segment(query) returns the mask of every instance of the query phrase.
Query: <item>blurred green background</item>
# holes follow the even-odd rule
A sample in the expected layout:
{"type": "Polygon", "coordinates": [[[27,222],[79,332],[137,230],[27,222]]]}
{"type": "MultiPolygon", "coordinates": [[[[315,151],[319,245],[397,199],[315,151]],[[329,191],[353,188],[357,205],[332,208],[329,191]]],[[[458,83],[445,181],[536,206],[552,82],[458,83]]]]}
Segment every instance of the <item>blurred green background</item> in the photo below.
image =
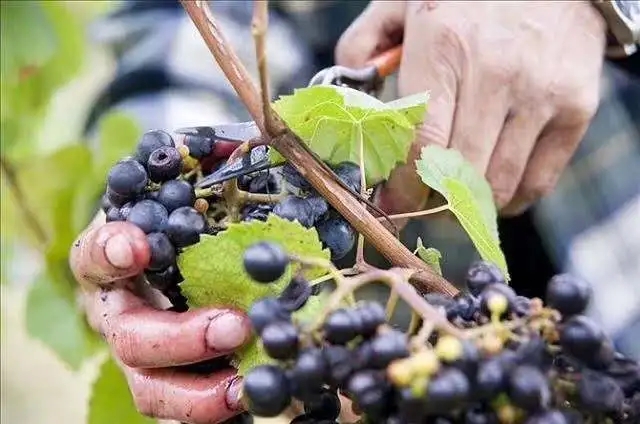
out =
{"type": "Polygon", "coordinates": [[[131,148],[139,134],[136,124],[125,116],[113,115],[101,126],[98,147],[89,148],[81,137],[83,124],[91,104],[100,89],[113,74],[115,65],[110,55],[91,43],[87,35],[89,23],[115,6],[118,2],[100,1],[1,1],[1,122],[2,169],[1,186],[1,269],[2,337],[1,346],[2,408],[0,421],[7,424],[86,423],[91,384],[105,355],[104,347],[87,328],[76,306],[75,284],[68,270],[67,257],[70,244],[94,214],[106,172],[111,164],[131,148]]]}

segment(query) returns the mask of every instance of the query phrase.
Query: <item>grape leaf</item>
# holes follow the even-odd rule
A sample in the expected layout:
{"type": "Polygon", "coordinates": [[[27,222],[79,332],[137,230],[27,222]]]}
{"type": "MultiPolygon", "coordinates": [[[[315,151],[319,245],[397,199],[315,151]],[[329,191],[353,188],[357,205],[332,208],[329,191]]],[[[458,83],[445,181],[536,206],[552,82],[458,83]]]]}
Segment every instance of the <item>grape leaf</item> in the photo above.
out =
{"type": "Polygon", "coordinates": [[[96,173],[96,179],[99,181],[104,181],[107,174],[111,167],[119,160],[123,157],[129,155],[133,152],[142,133],[141,129],[137,123],[130,115],[120,112],[111,112],[102,119],[99,126],[100,142],[99,156],[96,161],[97,165],[95,169],[96,173]]]}
{"type": "Polygon", "coordinates": [[[424,183],[444,196],[449,204],[449,208],[456,217],[469,236],[482,258],[495,264],[501,268],[508,281],[509,276],[505,257],[501,249],[497,225],[497,214],[491,189],[486,179],[475,170],[472,165],[467,162],[458,151],[435,145],[430,145],[422,149],[421,156],[416,162],[417,172],[424,183]]]}
{"type": "Polygon", "coordinates": [[[75,297],[70,284],[58,281],[52,281],[56,278],[50,273],[43,273],[35,280],[28,293],[26,307],[26,326],[28,334],[46,345],[65,363],[73,370],[78,370],[84,361],[96,353],[100,343],[97,337],[89,328],[80,310],[77,306],[75,297]]]}
{"type": "Polygon", "coordinates": [[[98,377],[92,387],[87,424],[111,424],[115,423],[138,424],[153,424],[157,422],[155,419],[146,417],[140,414],[136,409],[126,378],[114,360],[109,356],[100,368],[98,377]]]}
{"type": "Polygon", "coordinates": [[[428,248],[424,246],[420,237],[418,237],[417,242],[417,247],[414,253],[416,254],[428,265],[436,272],[440,275],[442,275],[442,271],[441,269],[440,262],[442,258],[440,251],[432,247],[428,248]]]}
{"type": "Polygon", "coordinates": [[[54,30],[43,9],[41,2],[1,2],[0,26],[2,43],[1,56],[1,65],[3,77],[8,82],[17,81],[21,71],[25,72],[27,68],[42,66],[54,53],[56,48],[56,42],[54,30]],[[29,28],[29,36],[25,37],[25,28],[29,28]]]}
{"type": "MultiPolygon", "coordinates": [[[[192,307],[215,306],[226,306],[233,307],[246,311],[258,299],[279,294],[288,282],[295,271],[294,266],[289,266],[284,276],[272,284],[259,284],[252,280],[243,268],[243,257],[245,249],[259,241],[271,241],[279,244],[290,254],[306,257],[322,258],[328,261],[330,256],[328,249],[323,250],[315,229],[308,229],[296,222],[292,222],[270,214],[266,222],[256,221],[230,224],[227,230],[215,236],[203,235],[199,243],[186,249],[179,257],[178,264],[185,281],[181,284],[182,292],[192,307]]],[[[268,359],[262,352],[261,348],[252,346],[258,342],[254,339],[244,349],[237,353],[239,369],[245,370],[268,359]],[[243,362],[243,355],[247,355],[247,366],[243,362]]],[[[310,279],[323,275],[325,271],[318,268],[311,268],[305,271],[305,276],[310,279]]]]}
{"type": "MultiPolygon", "coordinates": [[[[295,90],[293,95],[283,96],[273,104],[273,108],[294,132],[316,153],[324,160],[333,165],[343,161],[360,162],[360,146],[363,142],[365,170],[368,187],[385,179],[398,164],[404,164],[415,135],[415,126],[422,122],[426,111],[427,93],[422,93],[406,97],[386,104],[367,94],[350,88],[333,86],[314,86],[295,90]]],[[[280,163],[284,158],[276,151],[271,148],[270,156],[272,163],[280,163]]]]}

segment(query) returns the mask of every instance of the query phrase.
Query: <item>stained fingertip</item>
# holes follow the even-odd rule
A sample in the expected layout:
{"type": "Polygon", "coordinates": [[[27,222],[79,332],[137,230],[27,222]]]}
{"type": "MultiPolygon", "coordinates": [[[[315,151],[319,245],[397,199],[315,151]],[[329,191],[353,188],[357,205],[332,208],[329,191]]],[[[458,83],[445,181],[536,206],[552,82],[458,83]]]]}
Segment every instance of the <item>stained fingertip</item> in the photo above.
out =
{"type": "Polygon", "coordinates": [[[244,409],[244,406],[242,401],[243,395],[243,380],[239,375],[230,382],[227,388],[226,392],[225,401],[228,409],[232,411],[240,411],[244,409]]]}

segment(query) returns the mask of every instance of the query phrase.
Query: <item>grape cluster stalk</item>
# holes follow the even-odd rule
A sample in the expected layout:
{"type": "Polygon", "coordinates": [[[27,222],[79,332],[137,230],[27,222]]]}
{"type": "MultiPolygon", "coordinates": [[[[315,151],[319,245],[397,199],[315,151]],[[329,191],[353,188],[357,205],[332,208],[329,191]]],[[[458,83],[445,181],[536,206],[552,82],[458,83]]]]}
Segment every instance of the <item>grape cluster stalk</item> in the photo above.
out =
{"type": "MultiPolygon", "coordinates": [[[[253,368],[245,378],[243,392],[248,411],[255,416],[276,417],[297,405],[301,412],[290,423],[337,423],[342,406],[341,399],[348,399],[363,423],[411,424],[416,423],[463,424],[514,423],[536,424],[611,423],[640,423],[640,364],[616,351],[611,341],[593,320],[584,315],[592,294],[589,284],[568,274],[555,275],[549,283],[545,301],[519,296],[509,287],[498,268],[489,262],[480,261],[470,265],[466,280],[466,289],[454,298],[434,293],[420,296],[407,281],[411,273],[404,269],[374,270],[352,277],[333,272],[336,286],[318,320],[303,322],[293,317],[317,290],[298,272],[280,296],[258,299],[249,310],[249,317],[263,347],[274,362],[253,368]],[[368,283],[385,283],[414,309],[415,318],[407,329],[397,328],[389,322],[386,306],[374,301],[354,301],[354,291],[368,283]]],[[[279,246],[268,242],[261,242],[246,249],[244,259],[245,270],[259,284],[267,284],[281,277],[289,263],[298,262],[304,266],[318,265],[317,261],[291,257],[279,246]]]]}
{"type": "MultiPolygon", "coordinates": [[[[134,154],[119,161],[110,170],[101,205],[108,221],[128,221],[145,232],[151,251],[151,260],[144,274],[149,284],[163,293],[172,303],[174,311],[183,312],[189,308],[179,287],[183,279],[177,264],[177,258],[183,249],[198,243],[202,234],[215,235],[225,230],[230,223],[256,220],[265,221],[270,213],[299,223],[306,227],[315,227],[324,247],[329,249],[334,260],[344,257],[354,246],[356,233],[346,220],[328,204],[294,168],[288,165],[251,174],[204,189],[195,189],[195,185],[210,172],[229,161],[236,151],[243,151],[244,145],[234,149],[216,149],[214,139],[203,135],[186,135],[183,144],[178,146],[170,134],[162,130],[147,131],[141,138],[134,154]]],[[[340,179],[356,192],[360,190],[360,174],[358,166],[348,161],[332,167],[340,179]]]]}

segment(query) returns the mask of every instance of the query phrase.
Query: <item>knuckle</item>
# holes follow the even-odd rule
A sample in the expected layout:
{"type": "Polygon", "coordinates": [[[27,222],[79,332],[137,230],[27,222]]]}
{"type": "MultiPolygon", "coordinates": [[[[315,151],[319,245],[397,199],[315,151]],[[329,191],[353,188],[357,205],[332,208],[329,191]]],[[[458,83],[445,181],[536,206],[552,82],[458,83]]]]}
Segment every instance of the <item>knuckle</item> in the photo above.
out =
{"type": "Polygon", "coordinates": [[[461,65],[467,62],[470,55],[470,50],[464,33],[456,22],[443,20],[438,22],[435,32],[435,39],[432,46],[435,50],[437,57],[450,63],[453,69],[461,69],[461,65]]]}
{"type": "Polygon", "coordinates": [[[105,335],[111,345],[115,355],[116,355],[123,364],[132,367],[137,367],[139,360],[135,347],[135,341],[132,333],[127,327],[124,321],[116,318],[109,327],[108,331],[105,335]]]}
{"type": "Polygon", "coordinates": [[[536,200],[550,193],[554,189],[554,185],[551,181],[539,180],[528,182],[526,180],[523,184],[522,191],[523,197],[529,202],[536,200]]]}

